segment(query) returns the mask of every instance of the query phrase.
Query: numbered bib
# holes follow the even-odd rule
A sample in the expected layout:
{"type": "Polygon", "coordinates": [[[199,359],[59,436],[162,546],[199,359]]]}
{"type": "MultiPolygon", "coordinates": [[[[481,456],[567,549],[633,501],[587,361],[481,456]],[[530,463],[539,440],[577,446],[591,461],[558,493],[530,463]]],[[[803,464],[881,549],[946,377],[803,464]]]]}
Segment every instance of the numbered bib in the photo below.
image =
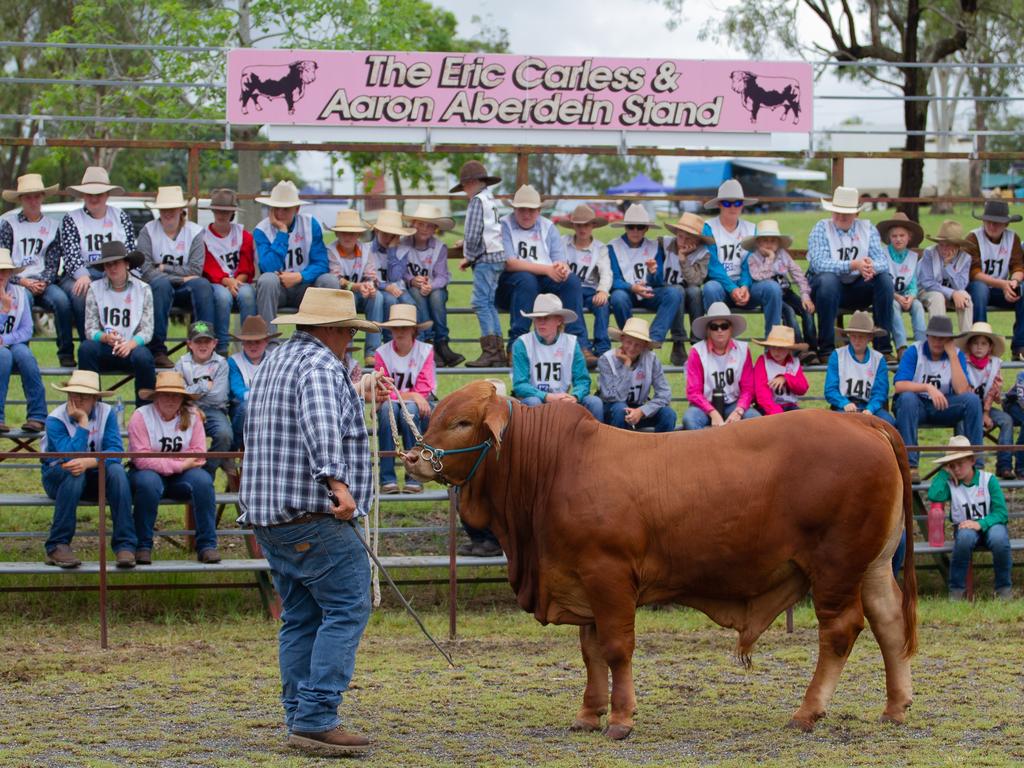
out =
{"type": "Polygon", "coordinates": [[[524,344],[530,364],[530,383],[538,390],[549,393],[564,393],[570,391],[572,382],[572,367],[577,341],[575,335],[563,333],[551,344],[545,344],[540,341],[533,331],[520,337],[516,342],[524,344]]]}
{"type": "Polygon", "coordinates": [[[117,241],[127,243],[127,235],[121,220],[121,210],[108,204],[104,217],[100,219],[95,219],[85,211],[84,207],[71,212],[65,215],[70,218],[79,233],[81,254],[86,265],[90,264],[100,256],[103,243],[117,241]]]}
{"type": "Polygon", "coordinates": [[[377,349],[381,357],[398,390],[404,392],[414,392],[416,382],[428,359],[434,353],[430,344],[416,340],[413,344],[410,353],[403,357],[398,354],[394,347],[394,342],[388,342],[377,349]]]}
{"type": "MultiPolygon", "coordinates": [[[[288,234],[288,246],[285,258],[284,271],[300,271],[307,265],[309,250],[312,244],[313,231],[312,218],[308,214],[296,213],[291,230],[288,234]]],[[[274,242],[279,231],[271,226],[269,218],[265,218],[256,226],[267,238],[270,243],[274,242]]]]}
{"type": "Polygon", "coordinates": [[[189,254],[193,242],[197,237],[204,238],[203,230],[196,222],[186,221],[175,237],[168,236],[159,220],[154,220],[147,223],[144,228],[149,234],[152,249],[151,258],[154,264],[170,266],[182,267],[188,264],[189,254]]]}
{"type": "Polygon", "coordinates": [[[125,338],[133,337],[141,321],[145,302],[145,296],[148,286],[139,279],[129,277],[126,289],[122,291],[113,291],[106,277],[92,282],[90,289],[95,297],[101,326],[104,333],[116,333],[125,338]]]}
{"type": "Polygon", "coordinates": [[[744,219],[739,220],[736,229],[730,232],[723,227],[720,217],[715,217],[707,222],[714,238],[719,261],[725,269],[729,277],[734,281],[740,278],[742,269],[742,263],[747,252],[743,249],[741,244],[743,240],[756,234],[756,225],[744,219]]]}
{"type": "Polygon", "coordinates": [[[957,525],[967,520],[978,520],[987,516],[991,508],[991,497],[989,489],[989,482],[992,476],[988,471],[980,470],[977,485],[971,486],[949,483],[950,497],[950,510],[952,522],[957,525]]]}
{"type": "Polygon", "coordinates": [[[209,228],[209,232],[205,233],[204,242],[207,251],[219,265],[221,269],[232,277],[239,266],[240,252],[244,239],[244,229],[238,222],[232,222],[229,234],[221,236],[214,232],[211,224],[209,228]]]}
{"type": "Polygon", "coordinates": [[[149,438],[151,447],[156,451],[164,453],[180,453],[191,444],[191,438],[198,415],[194,414],[187,429],[182,431],[179,427],[179,419],[177,415],[168,421],[164,421],[153,404],[148,404],[137,409],[142,413],[149,438]]]}

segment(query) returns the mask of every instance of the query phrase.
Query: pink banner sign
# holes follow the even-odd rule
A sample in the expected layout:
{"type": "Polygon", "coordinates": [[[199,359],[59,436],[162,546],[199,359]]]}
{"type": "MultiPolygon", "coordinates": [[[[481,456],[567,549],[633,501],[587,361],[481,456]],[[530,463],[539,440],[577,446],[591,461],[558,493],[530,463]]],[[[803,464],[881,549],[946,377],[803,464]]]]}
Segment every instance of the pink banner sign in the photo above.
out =
{"type": "Polygon", "coordinates": [[[812,68],[807,63],[644,59],[608,59],[475,54],[237,49],[228,52],[228,120],[234,124],[319,125],[331,126],[576,129],[629,131],[810,132],[812,117],[812,68]]]}

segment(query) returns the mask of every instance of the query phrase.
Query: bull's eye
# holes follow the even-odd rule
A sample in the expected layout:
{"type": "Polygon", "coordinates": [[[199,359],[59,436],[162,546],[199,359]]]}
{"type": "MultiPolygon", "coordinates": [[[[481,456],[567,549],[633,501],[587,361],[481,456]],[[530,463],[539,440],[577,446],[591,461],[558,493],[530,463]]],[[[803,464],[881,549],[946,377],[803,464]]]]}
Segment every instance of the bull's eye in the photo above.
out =
{"type": "Polygon", "coordinates": [[[468,428],[472,426],[470,421],[466,420],[460,420],[450,425],[450,429],[461,429],[468,428]]]}

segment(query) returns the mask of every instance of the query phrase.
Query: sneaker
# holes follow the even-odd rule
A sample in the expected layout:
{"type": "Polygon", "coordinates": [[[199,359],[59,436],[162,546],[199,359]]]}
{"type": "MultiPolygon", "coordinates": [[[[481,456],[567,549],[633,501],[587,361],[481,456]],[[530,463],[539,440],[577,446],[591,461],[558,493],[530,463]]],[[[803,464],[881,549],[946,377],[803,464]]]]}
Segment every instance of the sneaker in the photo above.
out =
{"type": "Polygon", "coordinates": [[[116,553],[116,567],[124,569],[133,568],[136,566],[136,561],[134,552],[130,550],[121,550],[116,553]]]}
{"type": "Polygon", "coordinates": [[[76,557],[71,547],[66,544],[58,544],[54,549],[48,552],[45,561],[47,565],[51,565],[66,569],[75,568],[81,565],[81,561],[76,557]]]}
{"type": "Polygon", "coordinates": [[[417,494],[423,492],[423,486],[419,482],[412,480],[407,480],[402,491],[405,494],[417,494]]]}
{"type": "Polygon", "coordinates": [[[207,564],[216,564],[221,562],[221,557],[218,550],[214,547],[204,549],[198,553],[197,558],[200,563],[207,564]]]}
{"type": "Polygon", "coordinates": [[[155,368],[162,369],[174,369],[174,362],[169,357],[165,351],[160,353],[154,354],[153,359],[155,368]]]}
{"type": "Polygon", "coordinates": [[[995,590],[995,595],[997,599],[1004,600],[1009,600],[1013,599],[1012,588],[1013,587],[1007,586],[995,590]]]}
{"type": "Polygon", "coordinates": [[[329,756],[349,754],[366,751],[370,746],[369,739],[363,735],[346,731],[339,726],[331,730],[319,733],[293,732],[287,737],[288,746],[313,754],[329,756]]]}
{"type": "Polygon", "coordinates": [[[397,482],[390,482],[386,483],[383,483],[380,488],[380,494],[385,495],[399,494],[400,490],[399,486],[397,482]]]}

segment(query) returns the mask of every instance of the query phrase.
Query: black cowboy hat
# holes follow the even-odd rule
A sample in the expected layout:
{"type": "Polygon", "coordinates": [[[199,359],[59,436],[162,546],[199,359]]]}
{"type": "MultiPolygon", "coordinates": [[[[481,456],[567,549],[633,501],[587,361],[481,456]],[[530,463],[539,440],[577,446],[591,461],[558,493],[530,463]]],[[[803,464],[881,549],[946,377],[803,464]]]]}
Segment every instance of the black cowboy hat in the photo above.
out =
{"type": "Polygon", "coordinates": [[[986,200],[981,217],[972,212],[972,217],[978,220],[987,221],[991,221],[997,223],[1013,223],[1022,221],[1023,216],[1015,214],[1010,216],[1008,204],[1005,200],[986,200]]]}

